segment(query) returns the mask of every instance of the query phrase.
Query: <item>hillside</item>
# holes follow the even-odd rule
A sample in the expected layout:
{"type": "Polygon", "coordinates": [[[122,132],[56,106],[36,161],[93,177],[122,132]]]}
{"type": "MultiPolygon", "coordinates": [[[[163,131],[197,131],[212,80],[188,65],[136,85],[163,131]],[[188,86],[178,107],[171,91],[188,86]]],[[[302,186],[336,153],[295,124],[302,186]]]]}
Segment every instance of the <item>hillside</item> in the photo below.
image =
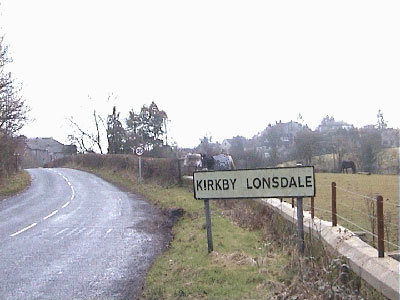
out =
{"type": "MultiPolygon", "coordinates": [[[[374,167],[375,173],[380,174],[398,174],[399,166],[399,148],[385,148],[378,153],[374,167]]],[[[324,154],[326,155],[314,156],[311,163],[315,168],[316,172],[337,172],[339,168],[337,159],[336,157],[334,161],[334,154],[324,154]]],[[[287,166],[295,166],[297,161],[293,160],[282,163],[276,166],[282,167],[287,166]]],[[[344,159],[352,159],[352,155],[347,155],[344,159]]]]}

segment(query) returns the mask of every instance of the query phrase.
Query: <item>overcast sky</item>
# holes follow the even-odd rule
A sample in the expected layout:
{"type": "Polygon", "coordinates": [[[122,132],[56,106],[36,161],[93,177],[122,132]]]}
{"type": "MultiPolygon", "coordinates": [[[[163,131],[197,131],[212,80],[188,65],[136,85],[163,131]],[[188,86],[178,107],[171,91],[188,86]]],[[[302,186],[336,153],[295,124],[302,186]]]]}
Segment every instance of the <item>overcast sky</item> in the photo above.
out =
{"type": "Polygon", "coordinates": [[[376,124],[379,108],[390,127],[400,127],[399,107],[400,89],[400,1],[187,1],[110,1],[0,0],[0,34],[4,36],[14,62],[8,66],[17,80],[23,83],[23,95],[31,109],[30,118],[35,119],[20,132],[30,137],[53,137],[64,143],[71,130],[67,120],[71,115],[79,123],[89,122],[93,108],[105,115],[111,113],[113,104],[125,119],[130,108],[139,111],[141,106],[155,101],[159,108],[167,112],[169,119],[169,135],[180,147],[197,146],[200,138],[207,134],[217,141],[239,135],[249,138],[261,131],[270,123],[296,121],[299,114],[313,130],[327,114],[360,127],[367,124],[376,124]],[[111,101],[107,102],[108,95],[112,95],[111,101]]]}

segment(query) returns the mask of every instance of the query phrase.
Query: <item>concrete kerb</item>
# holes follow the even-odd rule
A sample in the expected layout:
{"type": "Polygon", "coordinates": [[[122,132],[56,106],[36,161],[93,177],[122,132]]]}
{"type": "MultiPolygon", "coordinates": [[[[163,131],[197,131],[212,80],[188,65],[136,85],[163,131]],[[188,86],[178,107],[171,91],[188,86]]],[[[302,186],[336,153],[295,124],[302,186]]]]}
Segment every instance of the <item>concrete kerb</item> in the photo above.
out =
{"type": "MultiPolygon", "coordinates": [[[[390,299],[396,300],[400,300],[399,285],[399,262],[391,257],[378,258],[378,250],[364,242],[356,235],[347,229],[341,226],[332,227],[332,223],[327,221],[321,220],[315,217],[312,221],[310,212],[304,211],[304,232],[310,232],[315,236],[321,239],[328,247],[332,251],[339,255],[347,258],[351,269],[362,278],[377,290],[390,299]]],[[[280,199],[257,199],[256,201],[271,208],[275,211],[281,214],[283,218],[293,223],[297,224],[297,212],[296,208],[292,208],[290,204],[280,201],[280,199]]]]}

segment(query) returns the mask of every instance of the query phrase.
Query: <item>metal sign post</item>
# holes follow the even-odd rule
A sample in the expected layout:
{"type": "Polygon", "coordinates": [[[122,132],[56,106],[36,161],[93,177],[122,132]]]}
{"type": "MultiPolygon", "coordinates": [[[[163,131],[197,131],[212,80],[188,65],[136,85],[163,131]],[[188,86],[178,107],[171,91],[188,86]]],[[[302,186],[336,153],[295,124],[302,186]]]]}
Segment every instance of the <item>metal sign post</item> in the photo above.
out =
{"type": "Polygon", "coordinates": [[[211,221],[211,216],[209,204],[209,200],[204,200],[204,204],[206,220],[207,235],[208,249],[208,253],[211,253],[213,250],[213,245],[211,221]]]}
{"type": "MultiPolygon", "coordinates": [[[[297,197],[297,211],[298,231],[298,249],[301,254],[304,254],[304,230],[303,211],[303,197],[297,197]]],[[[302,165],[303,164],[299,163],[295,165],[298,167],[301,167],[302,165]]]]}
{"type": "Polygon", "coordinates": [[[141,156],[139,156],[139,180],[138,178],[139,183],[142,183],[142,178],[141,163],[141,156]]]}
{"type": "Polygon", "coordinates": [[[136,155],[138,155],[139,165],[138,171],[139,173],[138,182],[141,183],[142,183],[142,169],[141,171],[142,167],[141,156],[143,155],[144,151],[143,147],[137,147],[135,150],[136,155]]]}
{"type": "Polygon", "coordinates": [[[298,197],[297,200],[297,211],[298,231],[298,249],[301,254],[304,254],[304,238],[303,211],[303,199],[302,197],[298,197]]]}

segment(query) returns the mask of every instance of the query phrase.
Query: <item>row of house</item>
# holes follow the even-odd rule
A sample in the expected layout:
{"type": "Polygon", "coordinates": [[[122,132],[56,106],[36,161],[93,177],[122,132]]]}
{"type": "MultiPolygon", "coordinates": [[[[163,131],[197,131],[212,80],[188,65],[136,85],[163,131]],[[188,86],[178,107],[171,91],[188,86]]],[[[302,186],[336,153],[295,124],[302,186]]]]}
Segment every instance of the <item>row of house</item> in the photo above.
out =
{"type": "MultiPolygon", "coordinates": [[[[280,121],[273,125],[269,124],[266,129],[256,135],[253,139],[261,139],[261,145],[254,147],[258,152],[263,153],[265,158],[269,158],[269,153],[271,142],[267,138],[272,130],[279,132],[279,136],[280,152],[285,152],[289,147],[293,145],[297,134],[301,131],[312,131],[307,125],[305,126],[296,121],[284,122],[280,121]]],[[[315,131],[325,134],[330,133],[334,133],[340,130],[344,130],[349,131],[356,128],[353,125],[343,121],[337,121],[332,117],[327,116],[322,121],[315,131]]],[[[387,148],[394,148],[400,146],[400,129],[386,128],[381,130],[380,130],[382,142],[382,147],[387,148]]],[[[232,139],[226,139],[221,143],[221,147],[225,152],[229,153],[232,145],[232,139]]],[[[375,125],[367,125],[360,129],[362,131],[367,132],[378,129],[375,125]]]]}
{"type": "Polygon", "coordinates": [[[77,149],[75,145],[65,145],[59,142],[52,138],[28,138],[22,137],[19,142],[18,153],[21,158],[21,163],[23,168],[30,168],[41,167],[50,162],[57,159],[62,158],[69,155],[77,155],[77,149]]]}

